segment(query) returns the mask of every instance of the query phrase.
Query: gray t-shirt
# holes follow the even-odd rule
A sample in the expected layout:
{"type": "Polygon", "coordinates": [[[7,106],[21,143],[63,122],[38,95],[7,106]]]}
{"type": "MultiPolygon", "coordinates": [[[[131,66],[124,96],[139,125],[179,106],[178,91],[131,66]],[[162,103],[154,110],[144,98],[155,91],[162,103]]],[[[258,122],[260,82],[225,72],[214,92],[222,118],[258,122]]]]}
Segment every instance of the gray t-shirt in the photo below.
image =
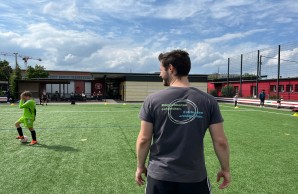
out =
{"type": "Polygon", "coordinates": [[[148,96],[143,105],[140,112],[140,119],[148,122],[153,123],[153,141],[150,150],[150,154],[148,168],[148,175],[154,179],[175,182],[199,182],[207,177],[204,156],[203,138],[208,127],[212,124],[224,122],[220,112],[218,104],[212,96],[193,87],[170,87],[166,89],[148,96]]]}

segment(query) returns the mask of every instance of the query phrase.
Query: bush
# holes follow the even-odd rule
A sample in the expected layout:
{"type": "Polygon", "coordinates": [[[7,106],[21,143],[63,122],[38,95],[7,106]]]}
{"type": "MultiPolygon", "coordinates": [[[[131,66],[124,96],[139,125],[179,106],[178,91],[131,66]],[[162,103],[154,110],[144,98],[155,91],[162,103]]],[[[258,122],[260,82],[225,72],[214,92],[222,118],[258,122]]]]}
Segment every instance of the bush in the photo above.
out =
{"type": "Polygon", "coordinates": [[[222,88],[221,92],[223,97],[233,97],[234,95],[234,91],[233,86],[226,86],[222,88]]]}
{"type": "Polygon", "coordinates": [[[210,90],[209,94],[215,97],[219,96],[218,95],[217,91],[214,89],[212,90],[210,90]]]}

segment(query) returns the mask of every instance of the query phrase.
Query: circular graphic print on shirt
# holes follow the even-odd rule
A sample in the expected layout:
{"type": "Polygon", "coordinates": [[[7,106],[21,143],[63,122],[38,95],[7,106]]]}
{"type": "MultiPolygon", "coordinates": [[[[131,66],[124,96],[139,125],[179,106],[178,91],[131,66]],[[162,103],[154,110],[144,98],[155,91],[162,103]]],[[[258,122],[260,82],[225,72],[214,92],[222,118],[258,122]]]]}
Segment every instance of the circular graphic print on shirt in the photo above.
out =
{"type": "Polygon", "coordinates": [[[179,124],[185,124],[190,122],[197,118],[198,112],[198,108],[196,104],[190,100],[186,99],[177,99],[170,103],[168,109],[168,116],[170,120],[174,123],[179,124]]]}

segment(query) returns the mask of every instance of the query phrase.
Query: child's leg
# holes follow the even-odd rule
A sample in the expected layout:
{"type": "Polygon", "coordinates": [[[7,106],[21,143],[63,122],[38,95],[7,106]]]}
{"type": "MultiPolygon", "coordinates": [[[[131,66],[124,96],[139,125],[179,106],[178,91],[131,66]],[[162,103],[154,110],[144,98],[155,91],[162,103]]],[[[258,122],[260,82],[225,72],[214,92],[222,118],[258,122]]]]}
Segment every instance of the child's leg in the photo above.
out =
{"type": "Polygon", "coordinates": [[[23,134],[22,129],[20,125],[21,124],[20,120],[16,122],[15,125],[17,129],[19,135],[20,136],[16,138],[19,138],[23,137],[23,134]]]}
{"type": "Polygon", "coordinates": [[[32,140],[35,141],[36,141],[36,133],[34,129],[35,128],[29,128],[30,132],[31,132],[32,140]]]}

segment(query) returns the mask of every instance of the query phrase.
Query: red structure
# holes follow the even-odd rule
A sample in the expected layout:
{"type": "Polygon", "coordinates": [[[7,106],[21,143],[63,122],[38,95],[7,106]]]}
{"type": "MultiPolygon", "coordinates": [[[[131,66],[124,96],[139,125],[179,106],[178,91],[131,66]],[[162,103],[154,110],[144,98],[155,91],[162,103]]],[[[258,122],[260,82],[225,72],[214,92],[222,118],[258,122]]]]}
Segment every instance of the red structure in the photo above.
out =
{"type": "MultiPolygon", "coordinates": [[[[298,101],[298,78],[289,78],[285,79],[280,79],[278,89],[277,86],[277,80],[275,79],[258,80],[258,91],[256,91],[256,84],[257,86],[256,80],[243,80],[242,82],[242,86],[241,88],[240,81],[238,79],[237,81],[231,80],[229,81],[229,85],[233,87],[235,93],[239,93],[241,97],[248,98],[258,97],[258,93],[259,93],[263,90],[265,90],[266,96],[267,94],[266,98],[275,99],[277,98],[277,88],[279,91],[279,96],[285,100],[293,100],[298,101]]],[[[216,79],[218,80],[208,81],[208,92],[209,94],[212,90],[216,91],[218,96],[222,96],[221,91],[222,87],[226,86],[228,84],[227,79],[216,79]]]]}

